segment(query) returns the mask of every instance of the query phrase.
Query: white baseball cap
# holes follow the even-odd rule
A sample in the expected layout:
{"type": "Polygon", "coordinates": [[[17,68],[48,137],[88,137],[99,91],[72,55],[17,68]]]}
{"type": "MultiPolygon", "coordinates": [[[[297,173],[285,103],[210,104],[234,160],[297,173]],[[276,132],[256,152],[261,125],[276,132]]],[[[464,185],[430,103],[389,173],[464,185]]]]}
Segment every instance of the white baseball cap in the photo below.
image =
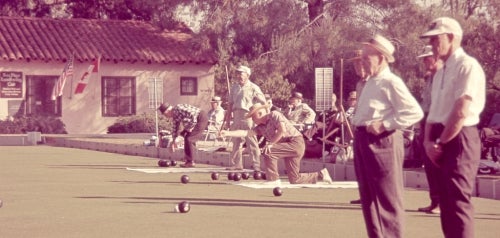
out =
{"type": "Polygon", "coordinates": [[[249,67],[241,65],[242,66],[240,66],[235,70],[237,71],[246,73],[247,75],[251,75],[251,69],[249,67]]]}
{"type": "Polygon", "coordinates": [[[429,27],[428,31],[421,35],[420,38],[425,38],[437,35],[446,34],[452,34],[456,36],[460,36],[460,38],[463,34],[463,31],[459,23],[454,19],[447,17],[441,17],[432,21],[429,27]]]}

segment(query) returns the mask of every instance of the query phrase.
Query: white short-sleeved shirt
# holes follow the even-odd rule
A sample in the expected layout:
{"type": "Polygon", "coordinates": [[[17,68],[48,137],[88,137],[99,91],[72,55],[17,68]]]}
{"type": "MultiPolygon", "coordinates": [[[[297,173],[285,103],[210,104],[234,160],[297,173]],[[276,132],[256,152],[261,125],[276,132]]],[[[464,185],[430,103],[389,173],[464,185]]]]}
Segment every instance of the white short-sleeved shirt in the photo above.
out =
{"type": "Polygon", "coordinates": [[[363,88],[360,96],[358,100],[352,122],[354,126],[369,126],[373,121],[377,121],[381,120],[386,130],[404,129],[420,121],[423,117],[423,112],[419,104],[410,92],[400,77],[392,73],[388,66],[377,75],[368,78],[363,88]]]}
{"type": "Polygon", "coordinates": [[[481,66],[476,59],[470,56],[460,47],[449,57],[442,68],[438,70],[434,76],[433,80],[431,96],[431,104],[429,114],[427,120],[428,123],[440,123],[445,124],[448,119],[456,100],[465,95],[470,96],[472,100],[464,122],[464,126],[472,126],[478,124],[480,119],[480,114],[484,108],[485,102],[485,93],[486,85],[485,74],[481,66]]]}
{"type": "Polygon", "coordinates": [[[306,104],[304,103],[300,103],[300,104],[296,106],[293,110],[288,111],[285,116],[291,121],[295,124],[310,124],[315,122],[316,114],[313,109],[306,104]]]}
{"type": "Polygon", "coordinates": [[[270,140],[276,136],[279,127],[282,122],[285,128],[284,127],[283,138],[296,137],[303,136],[282,113],[275,111],[271,111],[269,115],[268,121],[264,124],[260,124],[253,128],[256,134],[264,136],[268,140],[270,140]]]}
{"type": "Polygon", "coordinates": [[[229,97],[229,103],[233,105],[231,110],[239,110],[237,109],[248,111],[251,106],[255,103],[259,102],[264,103],[266,102],[265,97],[259,86],[258,86],[249,80],[242,86],[236,83],[232,86],[229,97]]]}

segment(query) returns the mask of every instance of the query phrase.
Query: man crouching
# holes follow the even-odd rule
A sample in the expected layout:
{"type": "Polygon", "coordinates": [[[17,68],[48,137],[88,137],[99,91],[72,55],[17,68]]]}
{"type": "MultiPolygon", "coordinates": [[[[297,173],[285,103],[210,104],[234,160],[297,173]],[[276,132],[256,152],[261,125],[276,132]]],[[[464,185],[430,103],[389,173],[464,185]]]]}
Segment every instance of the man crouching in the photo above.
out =
{"type": "Polygon", "coordinates": [[[247,136],[260,135],[267,139],[267,143],[262,150],[262,154],[266,167],[266,177],[268,182],[273,183],[280,183],[278,168],[278,159],[284,159],[289,182],[292,184],[313,184],[320,180],[331,184],[332,180],[327,169],[325,168],[318,172],[310,173],[300,173],[300,162],[305,152],[305,143],[302,135],[290,122],[282,113],[275,111],[270,111],[267,104],[256,103],[250,109],[245,118],[251,118],[256,125],[253,129],[249,130],[221,131],[220,135],[223,137],[243,137],[247,136]]]}

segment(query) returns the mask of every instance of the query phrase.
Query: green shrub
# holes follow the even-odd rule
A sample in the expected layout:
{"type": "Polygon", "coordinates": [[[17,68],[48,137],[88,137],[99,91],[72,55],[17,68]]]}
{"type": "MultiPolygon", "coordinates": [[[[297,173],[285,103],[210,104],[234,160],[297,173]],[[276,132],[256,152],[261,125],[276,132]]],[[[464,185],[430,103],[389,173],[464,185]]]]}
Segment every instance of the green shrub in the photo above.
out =
{"type": "Polygon", "coordinates": [[[14,117],[10,120],[0,120],[0,134],[24,134],[33,131],[37,131],[46,134],[67,134],[64,123],[58,118],[51,116],[29,115],[22,115],[14,117]]]}
{"type": "MultiPolygon", "coordinates": [[[[155,114],[153,113],[142,113],[144,114],[126,117],[122,117],[118,118],[116,122],[112,125],[108,127],[108,133],[112,134],[115,133],[156,133],[155,114]]],[[[160,115],[158,119],[159,126],[159,130],[171,130],[171,121],[160,115]]]]}

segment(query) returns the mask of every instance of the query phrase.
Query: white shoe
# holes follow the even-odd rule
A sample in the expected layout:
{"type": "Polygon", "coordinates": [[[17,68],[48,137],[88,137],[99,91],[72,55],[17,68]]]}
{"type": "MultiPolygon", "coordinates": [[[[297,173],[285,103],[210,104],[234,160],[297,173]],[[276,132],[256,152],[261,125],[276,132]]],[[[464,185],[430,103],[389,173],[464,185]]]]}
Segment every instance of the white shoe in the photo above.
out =
{"type": "Polygon", "coordinates": [[[327,169],[325,168],[323,168],[320,172],[322,179],[322,181],[327,183],[332,184],[333,182],[332,178],[331,178],[329,173],[327,169]]]}

